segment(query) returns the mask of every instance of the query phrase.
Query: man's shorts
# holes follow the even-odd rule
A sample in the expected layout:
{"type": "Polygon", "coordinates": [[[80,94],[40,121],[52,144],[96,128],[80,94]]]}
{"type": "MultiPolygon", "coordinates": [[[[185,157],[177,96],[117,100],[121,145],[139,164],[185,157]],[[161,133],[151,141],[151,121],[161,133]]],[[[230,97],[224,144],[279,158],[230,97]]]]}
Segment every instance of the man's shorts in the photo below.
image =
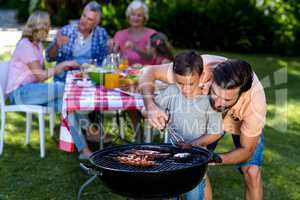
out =
{"type": "MultiPolygon", "coordinates": [[[[246,162],[242,162],[244,163],[237,164],[237,166],[240,170],[241,167],[250,166],[254,166],[252,165],[258,166],[258,167],[262,165],[263,160],[264,142],[264,137],[263,130],[260,136],[258,144],[257,143],[256,148],[251,158],[246,162]]],[[[236,148],[240,147],[240,136],[238,135],[232,135],[232,138],[236,148]]],[[[208,149],[211,150],[215,150],[216,146],[217,146],[218,142],[222,137],[219,140],[207,146],[208,149]]]]}

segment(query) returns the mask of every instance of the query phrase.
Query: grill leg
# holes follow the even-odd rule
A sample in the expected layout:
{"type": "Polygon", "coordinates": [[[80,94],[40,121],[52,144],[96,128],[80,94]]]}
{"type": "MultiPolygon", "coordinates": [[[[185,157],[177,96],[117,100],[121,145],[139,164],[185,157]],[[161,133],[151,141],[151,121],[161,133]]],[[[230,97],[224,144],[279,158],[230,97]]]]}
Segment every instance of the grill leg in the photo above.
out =
{"type": "Polygon", "coordinates": [[[84,189],[97,178],[98,175],[96,174],[94,175],[85,182],[80,188],[77,196],[77,200],[80,200],[81,194],[84,189]]]}

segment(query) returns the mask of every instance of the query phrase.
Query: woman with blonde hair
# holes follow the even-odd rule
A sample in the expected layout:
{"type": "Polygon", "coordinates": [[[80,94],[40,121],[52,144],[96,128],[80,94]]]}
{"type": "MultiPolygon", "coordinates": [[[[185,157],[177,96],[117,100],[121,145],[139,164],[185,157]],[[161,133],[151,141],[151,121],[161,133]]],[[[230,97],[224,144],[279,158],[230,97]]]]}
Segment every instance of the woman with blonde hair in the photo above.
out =
{"type": "Polygon", "coordinates": [[[129,5],[125,13],[129,24],[128,28],[117,32],[115,35],[113,40],[114,46],[113,50],[116,52],[120,52],[122,57],[127,58],[129,62],[129,65],[138,64],[136,63],[143,64],[151,64],[152,56],[151,52],[147,48],[147,46],[150,36],[156,32],[154,29],[149,28],[145,27],[145,23],[147,22],[149,18],[148,9],[147,5],[143,2],[139,0],[133,0],[129,5]]]}
{"type": "Polygon", "coordinates": [[[42,41],[47,38],[50,27],[50,18],[47,12],[36,11],[29,17],[23,30],[21,39],[17,44],[9,65],[8,77],[9,77],[6,89],[6,93],[10,98],[12,104],[19,104],[42,105],[53,107],[56,111],[61,112],[61,101],[64,90],[64,85],[60,83],[42,83],[46,80],[54,75],[64,71],[69,66],[78,66],[77,62],[71,61],[63,62],[50,69],[45,68],[43,56],[42,41]]]}

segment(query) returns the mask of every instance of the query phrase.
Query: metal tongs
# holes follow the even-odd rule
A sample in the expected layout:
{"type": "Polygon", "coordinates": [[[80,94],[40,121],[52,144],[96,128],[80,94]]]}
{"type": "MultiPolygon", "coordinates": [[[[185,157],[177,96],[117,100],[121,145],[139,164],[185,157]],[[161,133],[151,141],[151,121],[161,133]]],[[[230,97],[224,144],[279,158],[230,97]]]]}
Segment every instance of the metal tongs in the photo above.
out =
{"type": "Polygon", "coordinates": [[[169,109],[167,108],[165,111],[168,116],[168,118],[166,122],[165,127],[162,131],[165,132],[166,129],[167,131],[167,133],[170,139],[171,143],[174,147],[180,147],[179,143],[185,143],[185,142],[182,136],[177,133],[176,132],[174,128],[170,126],[169,127],[170,117],[171,117],[169,109]]]}

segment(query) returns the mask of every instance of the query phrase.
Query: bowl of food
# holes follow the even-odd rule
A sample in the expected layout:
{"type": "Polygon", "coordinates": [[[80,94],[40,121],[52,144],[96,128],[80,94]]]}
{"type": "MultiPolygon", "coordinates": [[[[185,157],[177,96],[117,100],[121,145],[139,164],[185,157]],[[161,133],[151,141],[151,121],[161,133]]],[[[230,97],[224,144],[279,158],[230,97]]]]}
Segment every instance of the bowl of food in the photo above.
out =
{"type": "Polygon", "coordinates": [[[137,93],[138,83],[138,77],[139,79],[138,75],[128,74],[127,75],[121,78],[120,81],[120,89],[131,93],[137,93]]]}
{"type": "Polygon", "coordinates": [[[103,85],[104,83],[104,77],[106,73],[107,73],[109,72],[100,68],[94,68],[96,69],[89,70],[87,73],[89,77],[96,85],[101,85],[99,84],[103,85]]]}
{"type": "Polygon", "coordinates": [[[134,69],[139,69],[139,70],[143,68],[143,65],[138,63],[131,65],[131,68],[134,69]]]}

